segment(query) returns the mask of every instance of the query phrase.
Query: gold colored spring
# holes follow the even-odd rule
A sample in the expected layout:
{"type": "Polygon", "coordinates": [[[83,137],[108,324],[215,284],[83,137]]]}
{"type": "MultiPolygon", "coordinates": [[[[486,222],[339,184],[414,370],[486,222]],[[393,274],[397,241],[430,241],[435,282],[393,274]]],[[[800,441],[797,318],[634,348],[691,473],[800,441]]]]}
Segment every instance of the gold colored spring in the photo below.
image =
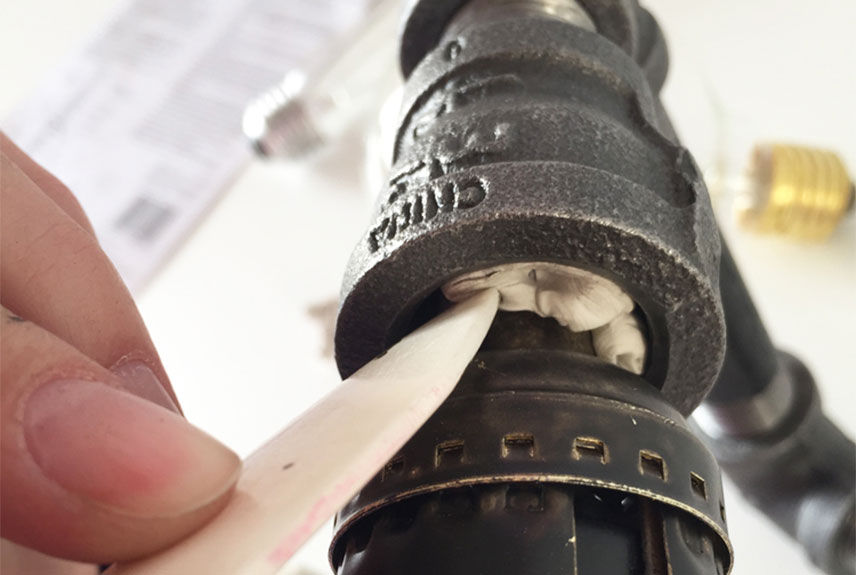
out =
{"type": "Polygon", "coordinates": [[[847,211],[853,208],[854,196],[854,187],[840,158],[832,151],[788,145],[773,144],[757,146],[754,150],[750,170],[751,183],[748,195],[738,208],[738,220],[741,225],[758,232],[779,234],[805,240],[819,241],[827,238],[836,228],[847,211]]]}

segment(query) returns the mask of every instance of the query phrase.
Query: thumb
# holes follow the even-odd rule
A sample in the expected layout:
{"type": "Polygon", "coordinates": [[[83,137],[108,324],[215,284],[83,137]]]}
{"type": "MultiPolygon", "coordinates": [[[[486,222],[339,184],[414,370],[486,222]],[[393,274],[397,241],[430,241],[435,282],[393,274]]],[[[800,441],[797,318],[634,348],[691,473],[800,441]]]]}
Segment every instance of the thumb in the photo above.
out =
{"type": "Polygon", "coordinates": [[[106,563],[143,556],[175,542],[205,523],[224,506],[241,469],[239,457],[175,413],[153,402],[138,388],[124,390],[122,380],[46,330],[14,316],[4,309],[0,324],[3,333],[0,339],[2,400],[0,427],[2,450],[0,513],[3,537],[48,554],[79,561],[106,563]]]}

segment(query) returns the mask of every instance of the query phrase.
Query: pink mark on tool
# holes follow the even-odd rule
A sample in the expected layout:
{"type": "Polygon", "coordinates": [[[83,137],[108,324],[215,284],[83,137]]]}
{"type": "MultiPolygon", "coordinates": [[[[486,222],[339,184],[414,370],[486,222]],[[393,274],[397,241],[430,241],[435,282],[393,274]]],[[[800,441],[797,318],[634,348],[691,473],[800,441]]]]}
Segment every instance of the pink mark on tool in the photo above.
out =
{"type": "MultiPolygon", "coordinates": [[[[288,560],[326,519],[335,513],[376,471],[382,467],[409,438],[418,425],[408,422],[395,431],[390,438],[369,454],[364,463],[344,480],[336,484],[331,491],[317,500],[306,515],[273,550],[266,559],[269,563],[278,567],[288,560]]],[[[419,421],[424,421],[426,408],[429,416],[448,393],[441,388],[433,385],[426,394],[432,399],[412,406],[407,411],[419,421]]]]}
{"type": "Polygon", "coordinates": [[[281,565],[293,555],[327,517],[334,513],[343,500],[352,493],[357,483],[356,478],[351,477],[335,486],[330,494],[322,497],[316,502],[303,519],[268,556],[268,562],[275,566],[281,565]]]}

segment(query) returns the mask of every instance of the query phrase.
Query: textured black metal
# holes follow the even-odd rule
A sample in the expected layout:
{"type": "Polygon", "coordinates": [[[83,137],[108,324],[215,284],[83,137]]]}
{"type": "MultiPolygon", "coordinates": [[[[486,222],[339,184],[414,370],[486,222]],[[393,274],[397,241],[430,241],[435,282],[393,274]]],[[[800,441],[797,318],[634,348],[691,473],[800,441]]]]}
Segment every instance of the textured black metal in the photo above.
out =
{"type": "MultiPolygon", "coordinates": [[[[643,71],[627,52],[602,36],[559,21],[537,18],[483,21],[445,39],[423,59],[408,81],[401,125],[395,144],[395,165],[389,188],[381,196],[375,223],[356,248],[346,274],[336,336],[336,354],[341,374],[345,377],[382,352],[444,304],[437,291],[444,282],[469,271],[515,261],[549,261],[591,270],[615,281],[631,295],[643,313],[650,344],[646,379],[684,414],[690,413],[712,386],[721,363],[725,336],[719,300],[719,237],[701,176],[689,153],[678,144],[643,71]]],[[[650,55],[649,78],[660,77],[652,60],[665,57],[648,23],[645,52],[650,55]]]]}
{"type": "Polygon", "coordinates": [[[337,535],[331,547],[331,562],[338,573],[351,575],[393,573],[490,573],[503,574],[642,573],[646,563],[659,564],[663,570],[686,575],[726,573],[731,562],[717,462],[688,428],[681,415],[641,378],[591,357],[559,350],[506,349],[481,352],[471,364],[452,396],[397,455],[337,516],[337,535]]]}
{"type": "Polygon", "coordinates": [[[716,384],[705,401],[715,403],[726,403],[750,397],[759,393],[771,382],[778,369],[778,356],[727,246],[723,241],[722,248],[720,275],[720,290],[727,328],[727,338],[725,358],[716,384]]]}
{"type": "MultiPolygon", "coordinates": [[[[438,45],[448,25],[459,11],[469,0],[409,0],[402,30],[400,62],[403,75],[407,79],[425,56],[438,45]]],[[[616,44],[632,57],[636,57],[639,52],[640,36],[639,12],[641,11],[636,0],[578,0],[579,4],[583,7],[595,23],[598,33],[616,44]]]]}
{"type": "Polygon", "coordinates": [[[645,74],[653,93],[659,93],[665,82],[669,64],[668,51],[664,37],[655,18],[644,8],[639,8],[639,44],[638,55],[636,59],[645,74]]]}

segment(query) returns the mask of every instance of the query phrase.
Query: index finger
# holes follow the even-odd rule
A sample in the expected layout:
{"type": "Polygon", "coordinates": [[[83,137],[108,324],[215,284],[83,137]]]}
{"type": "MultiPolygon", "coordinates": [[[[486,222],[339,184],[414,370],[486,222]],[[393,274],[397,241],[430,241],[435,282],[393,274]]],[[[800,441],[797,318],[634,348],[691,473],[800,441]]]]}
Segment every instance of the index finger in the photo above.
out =
{"type": "Polygon", "coordinates": [[[0,226],[3,232],[0,253],[0,289],[3,305],[61,338],[106,368],[117,369],[130,378],[155,378],[176,401],[167,377],[140,315],[125,285],[94,237],[39,188],[10,157],[2,153],[0,171],[0,226]]]}
{"type": "Polygon", "coordinates": [[[0,151],[4,154],[39,188],[74,220],[91,234],[95,235],[94,229],[79,202],[66,186],[56,177],[33,160],[0,130],[0,151]]]}

